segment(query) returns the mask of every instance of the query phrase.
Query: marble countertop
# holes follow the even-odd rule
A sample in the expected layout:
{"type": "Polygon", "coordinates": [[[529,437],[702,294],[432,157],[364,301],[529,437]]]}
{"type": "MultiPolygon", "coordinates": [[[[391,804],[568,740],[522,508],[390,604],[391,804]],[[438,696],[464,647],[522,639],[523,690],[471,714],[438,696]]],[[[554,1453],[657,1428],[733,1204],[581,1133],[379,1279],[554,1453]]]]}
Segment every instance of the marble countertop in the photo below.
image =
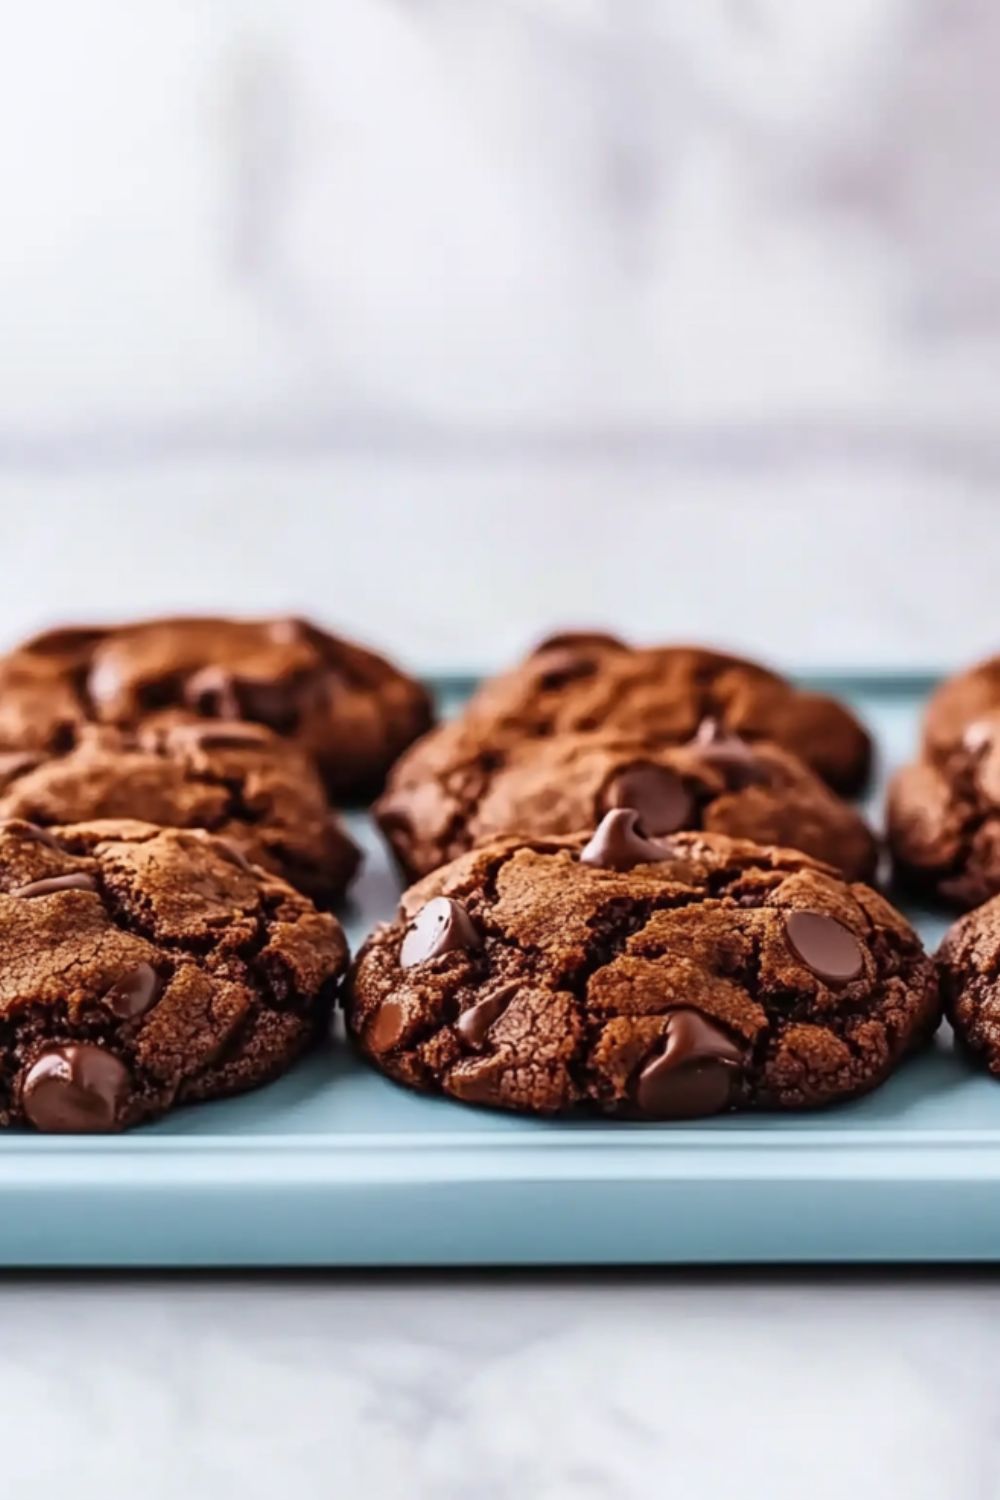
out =
{"type": "Polygon", "coordinates": [[[768,1273],[354,1275],[253,1278],[5,1278],[0,1285],[0,1427],[8,1492],[86,1500],[162,1500],[232,1494],[244,1500],[272,1500],[277,1490],[304,1500],[431,1500],[646,1500],[652,1493],[687,1498],[737,1493],[769,1500],[990,1498],[1000,1492],[1000,1460],[995,1421],[1000,1288],[992,1275],[977,1272],[808,1274],[788,1270],[768,1273]]]}

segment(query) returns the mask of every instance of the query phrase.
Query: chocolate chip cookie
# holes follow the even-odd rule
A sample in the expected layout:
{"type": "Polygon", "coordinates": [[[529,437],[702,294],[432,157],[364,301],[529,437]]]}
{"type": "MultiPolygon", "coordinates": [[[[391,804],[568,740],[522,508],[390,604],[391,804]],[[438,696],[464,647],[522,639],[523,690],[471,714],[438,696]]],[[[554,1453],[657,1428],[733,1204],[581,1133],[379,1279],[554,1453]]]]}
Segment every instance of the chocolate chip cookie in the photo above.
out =
{"type": "Polygon", "coordinates": [[[279,875],[326,909],[342,898],[360,863],[360,851],[329,807],[323,785],[311,761],[295,747],[260,725],[219,720],[170,721],[165,715],[141,731],[86,727],[79,732],[74,748],[61,755],[37,751],[0,754],[0,819],[19,818],[43,827],[105,819],[138,819],[168,827],[203,828],[223,837],[247,859],[279,875]]]}
{"type": "Polygon", "coordinates": [[[695,828],[799,849],[833,865],[853,879],[870,879],[878,857],[875,839],[862,818],[793,755],[763,740],[750,744],[711,720],[705,720],[686,747],[652,746],[612,731],[569,733],[493,745],[472,719],[455,721],[433,731],[399,760],[374,811],[405,875],[414,880],[484,840],[507,834],[543,837],[592,829],[610,807],[633,807],[647,833],[658,835],[695,828]]]}
{"type": "Polygon", "coordinates": [[[759,665],[740,658],[697,647],[631,648],[601,633],[578,632],[551,637],[517,668],[484,684],[468,705],[467,714],[484,724],[494,743],[518,737],[607,729],[651,743],[681,744],[690,740],[706,717],[748,740],[768,739],[797,755],[834,788],[848,793],[861,787],[868,776],[872,751],[870,738],[855,716],[843,705],[828,697],[799,690],[792,683],[759,665]]]}
{"type": "Polygon", "coordinates": [[[983,725],[991,734],[996,725],[995,715],[1000,712],[1000,656],[995,656],[943,682],[930,698],[924,717],[922,749],[925,757],[946,764],[953,754],[964,755],[971,747],[974,751],[982,737],[983,725]]]}
{"type": "Polygon", "coordinates": [[[0,751],[66,750],[88,721],[133,729],[148,723],[164,710],[184,709],[202,717],[256,721],[293,741],[316,762],[332,796],[358,799],[377,790],[394,758],[433,721],[430,701],[423,687],[375,654],[297,619],[242,621],[208,618],[153,620],[116,628],[69,628],[40,635],[0,662],[0,751]]]}
{"type": "Polygon", "coordinates": [[[17,820],[0,824],[0,1125],[27,1124],[43,1131],[107,1131],[135,1125],[186,1101],[211,1098],[251,1088],[281,1074],[323,1028],[348,956],[340,925],[279,879],[249,865],[229,844],[206,833],[114,820],[47,829],[17,820]]]}
{"type": "Polygon", "coordinates": [[[911,927],[881,896],[803,855],[704,832],[651,837],[633,809],[611,809],[590,838],[496,840],[464,855],[408,890],[397,919],[376,929],[357,960],[348,989],[348,1022],[362,1052],[391,1079],[476,1104],[547,1114],[583,1107],[613,1115],[665,1120],[747,1109],[799,1109],[843,1100],[881,1084],[904,1055],[930,1035],[940,1018],[937,974],[911,927]]]}
{"type": "Polygon", "coordinates": [[[978,905],[1000,892],[1000,710],[976,720],[977,735],[969,734],[943,758],[924,757],[898,771],[890,784],[887,814],[888,835],[897,876],[904,885],[918,893],[963,909],[978,905]]]}
{"type": "Polygon", "coordinates": [[[993,898],[957,920],[946,935],[938,952],[945,1008],[959,1042],[993,1074],[1000,1077],[1000,897],[993,898]]]}

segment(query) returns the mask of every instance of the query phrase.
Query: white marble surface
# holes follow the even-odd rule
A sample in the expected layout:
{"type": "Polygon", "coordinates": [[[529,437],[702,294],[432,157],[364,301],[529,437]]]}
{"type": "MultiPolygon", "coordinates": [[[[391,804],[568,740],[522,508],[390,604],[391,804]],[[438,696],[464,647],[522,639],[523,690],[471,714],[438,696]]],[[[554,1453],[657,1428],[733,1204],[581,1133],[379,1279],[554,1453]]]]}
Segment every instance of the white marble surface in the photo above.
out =
{"type": "Polygon", "coordinates": [[[260,1500],[282,1493],[305,1500],[635,1500],[740,1494],[751,1500],[881,1500],[893,1494],[912,1500],[987,1500],[1000,1494],[996,1372],[1000,1290],[993,1277],[974,1273],[805,1276],[789,1271],[767,1274],[445,1275],[404,1279],[361,1276],[253,1279],[5,1280],[0,1284],[0,1411],[5,1493],[84,1500],[185,1500],[226,1494],[260,1500]]]}

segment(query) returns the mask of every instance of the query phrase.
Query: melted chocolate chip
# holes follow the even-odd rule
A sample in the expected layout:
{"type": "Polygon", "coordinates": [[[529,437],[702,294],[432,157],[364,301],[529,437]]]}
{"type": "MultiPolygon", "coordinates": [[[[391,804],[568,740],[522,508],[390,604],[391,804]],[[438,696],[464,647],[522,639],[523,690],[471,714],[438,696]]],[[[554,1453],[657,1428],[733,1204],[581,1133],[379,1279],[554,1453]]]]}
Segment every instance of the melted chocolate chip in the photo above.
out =
{"type": "Polygon", "coordinates": [[[227,720],[255,720],[279,731],[291,729],[298,716],[298,703],[294,688],[288,684],[249,679],[217,666],[209,666],[194,674],[185,684],[184,695],[186,704],[201,716],[227,720]]]}
{"type": "Polygon", "coordinates": [[[113,1054],[94,1044],[80,1043],[50,1047],[39,1056],[27,1072],[21,1089],[21,1101],[26,1117],[37,1129],[47,1132],[108,1131],[116,1126],[121,1106],[130,1092],[130,1076],[124,1064],[113,1054]]]}
{"type": "Polygon", "coordinates": [[[22,837],[45,845],[60,852],[65,852],[64,848],[54,836],[47,830],[33,823],[20,819],[5,819],[0,821],[0,829],[12,831],[22,837]]]}
{"type": "Polygon", "coordinates": [[[232,864],[245,873],[250,874],[254,873],[253,865],[240,848],[229,839],[216,834],[215,843],[220,853],[232,864]]]}
{"type": "Polygon", "coordinates": [[[846,984],[862,972],[864,965],[863,949],[854,934],[837,920],[825,914],[804,910],[790,911],[785,918],[785,931],[789,944],[796,955],[818,978],[831,985],[846,984]]]}
{"type": "Polygon", "coordinates": [[[719,1027],[698,1012],[690,1009],[679,1009],[668,1013],[662,1048],[639,1072],[636,1091],[636,1102],[641,1113],[649,1118],[664,1119],[695,1118],[714,1114],[728,1108],[740,1082],[746,1051],[719,1027]]]}
{"type": "Polygon", "coordinates": [[[94,891],[98,888],[93,876],[80,872],[43,878],[14,889],[11,893],[14,896],[28,899],[70,890],[94,891]]]}
{"type": "Polygon", "coordinates": [[[504,986],[492,995],[486,997],[470,1008],[462,1012],[455,1023],[456,1029],[465,1042],[470,1046],[478,1049],[484,1042],[492,1026],[506,1010],[520,987],[513,983],[504,986]]]}
{"type": "Polygon", "coordinates": [[[452,951],[478,947],[480,939],[466,910],[458,901],[445,897],[436,897],[426,903],[411,921],[401,944],[399,960],[402,967],[406,968],[452,951]]]}
{"type": "Polygon", "coordinates": [[[633,809],[625,808],[608,811],[580,855],[581,863],[603,868],[627,870],[639,865],[667,861],[673,857],[672,851],[663,845],[646,838],[640,830],[639,816],[633,809]]]}
{"type": "Polygon", "coordinates": [[[694,800],[677,774],[669,768],[637,763],[617,773],[606,788],[604,798],[605,808],[632,809],[638,814],[642,832],[648,835],[666,835],[691,826],[695,810],[694,800]]]}
{"type": "Polygon", "coordinates": [[[766,783],[769,779],[767,769],[762,765],[746,742],[739,736],[728,731],[715,718],[706,718],[701,723],[688,748],[695,751],[701,760],[722,775],[729,789],[738,790],[755,783],[766,783]]]}
{"type": "Polygon", "coordinates": [[[188,746],[198,749],[252,749],[273,744],[270,733],[264,726],[236,721],[216,721],[211,723],[175,726],[170,735],[171,743],[181,748],[188,746]]]}
{"type": "Polygon", "coordinates": [[[403,1009],[396,1001],[386,1000],[380,1006],[367,1030],[366,1039],[375,1052],[382,1053],[390,1050],[398,1044],[404,1032],[406,1023],[403,1009]]]}
{"type": "Polygon", "coordinates": [[[121,1020],[135,1019],[150,1009],[162,993],[163,983],[155,969],[148,963],[140,962],[135,968],[116,982],[102,997],[102,1004],[121,1020]]]}

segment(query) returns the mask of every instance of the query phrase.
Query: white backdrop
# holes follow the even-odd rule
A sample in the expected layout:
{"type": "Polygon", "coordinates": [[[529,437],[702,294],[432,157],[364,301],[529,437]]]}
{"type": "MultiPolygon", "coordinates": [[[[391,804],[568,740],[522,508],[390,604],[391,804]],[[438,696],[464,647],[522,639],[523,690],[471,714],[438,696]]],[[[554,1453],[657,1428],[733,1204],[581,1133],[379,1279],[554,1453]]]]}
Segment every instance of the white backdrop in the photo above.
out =
{"type": "Polygon", "coordinates": [[[429,666],[502,660],[549,621],[601,619],[649,636],[680,634],[744,644],[794,663],[948,662],[996,645],[1000,463],[1000,200],[995,190],[1000,12],[989,0],[479,0],[88,0],[36,0],[8,18],[0,63],[0,631],[6,641],[43,619],[174,607],[307,608],[429,666]]]}
{"type": "Polygon", "coordinates": [[[609,461],[557,472],[507,465],[488,475],[475,465],[422,466],[361,460],[330,463],[172,466],[157,474],[121,469],[0,481],[0,626],[7,641],[26,628],[59,617],[109,618],[164,609],[305,610],[389,648],[420,668],[500,664],[550,624],[597,621],[648,639],[682,637],[743,646],[791,665],[947,665],[998,646],[996,593],[1000,569],[1000,527],[993,493],[935,475],[922,481],[885,471],[863,481],[846,465],[817,476],[795,469],[775,477],[633,470],[609,461]]]}

